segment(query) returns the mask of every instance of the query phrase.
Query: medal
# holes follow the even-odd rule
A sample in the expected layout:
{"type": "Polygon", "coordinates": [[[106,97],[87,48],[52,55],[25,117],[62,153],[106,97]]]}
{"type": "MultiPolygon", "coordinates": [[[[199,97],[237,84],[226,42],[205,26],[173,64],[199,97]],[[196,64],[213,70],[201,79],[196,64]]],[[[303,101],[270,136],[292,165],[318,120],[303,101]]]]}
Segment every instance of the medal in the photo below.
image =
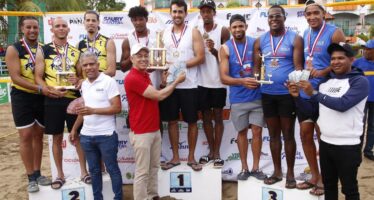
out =
{"type": "Polygon", "coordinates": [[[69,44],[67,42],[64,48],[64,54],[62,54],[60,53],[58,48],[56,44],[53,42],[54,45],[56,50],[57,56],[57,57],[61,58],[59,60],[62,62],[60,63],[59,63],[62,69],[62,71],[66,71],[67,70],[66,67],[66,59],[68,51],[69,44]]]}
{"type": "Polygon", "coordinates": [[[285,30],[285,31],[281,38],[275,47],[274,49],[274,40],[272,35],[270,33],[270,41],[271,39],[270,44],[271,42],[272,55],[273,57],[271,61],[271,67],[278,67],[279,65],[279,60],[280,59],[276,58],[277,52],[279,49],[282,43],[287,32],[287,30],[285,30]]]}
{"type": "Polygon", "coordinates": [[[242,54],[242,56],[240,56],[236,43],[234,40],[234,38],[232,38],[231,41],[234,48],[236,57],[238,62],[240,63],[238,63],[242,68],[243,66],[243,61],[245,60],[245,56],[247,51],[247,39],[246,37],[244,48],[242,54]]]}
{"type": "Polygon", "coordinates": [[[311,28],[309,29],[308,38],[308,55],[306,61],[307,69],[309,70],[313,67],[312,63],[314,51],[317,44],[319,40],[319,39],[324,31],[324,30],[326,26],[325,20],[322,26],[318,33],[316,38],[312,45],[312,47],[310,47],[311,43],[311,34],[312,30],[311,28]]]}
{"type": "Polygon", "coordinates": [[[271,58],[271,67],[278,67],[279,63],[278,64],[278,59],[277,58],[273,58],[272,60],[271,58]]]}
{"type": "Polygon", "coordinates": [[[206,32],[204,32],[203,37],[204,40],[209,39],[209,34],[206,32]]]}
{"type": "MultiPolygon", "coordinates": [[[[172,34],[171,33],[172,40],[174,44],[174,47],[177,49],[182,38],[187,28],[187,25],[185,25],[182,31],[178,40],[177,40],[175,35],[174,32],[174,26],[171,32],[172,34]]],[[[173,53],[174,57],[179,57],[179,52],[175,53],[175,52],[173,53]]]]}
{"type": "Polygon", "coordinates": [[[86,37],[87,41],[86,46],[87,44],[87,50],[91,52],[96,53],[95,51],[96,51],[95,45],[96,47],[96,41],[99,36],[99,33],[97,33],[96,36],[95,36],[92,44],[94,45],[92,46],[90,46],[89,43],[89,39],[88,34],[86,37]]]}
{"type": "MultiPolygon", "coordinates": [[[[141,43],[138,36],[136,31],[134,31],[133,34],[135,38],[138,42],[140,44],[141,43]]],[[[147,28],[146,41],[145,47],[146,46],[148,46],[149,40],[148,33],[149,35],[148,30],[147,28]]]]}
{"type": "Polygon", "coordinates": [[[39,46],[38,42],[37,45],[35,53],[33,53],[31,49],[25,40],[25,38],[21,38],[23,39],[21,41],[23,45],[26,50],[26,51],[29,55],[29,61],[28,61],[30,64],[32,71],[34,71],[35,60],[35,56],[37,51],[39,47],[39,46]]]}
{"type": "Polygon", "coordinates": [[[178,58],[179,56],[179,50],[178,52],[177,50],[173,52],[173,57],[178,58]]]}

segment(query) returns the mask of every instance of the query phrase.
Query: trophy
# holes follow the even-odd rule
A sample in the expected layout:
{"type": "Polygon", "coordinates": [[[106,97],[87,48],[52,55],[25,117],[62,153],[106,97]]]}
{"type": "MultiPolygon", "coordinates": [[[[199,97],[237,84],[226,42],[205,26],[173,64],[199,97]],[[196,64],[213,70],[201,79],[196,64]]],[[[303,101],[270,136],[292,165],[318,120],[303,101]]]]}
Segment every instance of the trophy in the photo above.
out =
{"type": "Polygon", "coordinates": [[[75,86],[69,82],[69,76],[76,75],[75,74],[75,72],[70,71],[66,71],[66,68],[67,58],[64,57],[59,59],[61,59],[61,65],[62,71],[57,71],[56,74],[56,78],[57,86],[53,87],[56,89],[75,89],[75,86]]]}
{"type": "Polygon", "coordinates": [[[149,48],[150,50],[150,60],[148,69],[163,70],[167,69],[168,68],[166,65],[166,48],[162,48],[161,45],[161,34],[160,32],[156,32],[156,47],[149,48]]]}
{"type": "Polygon", "coordinates": [[[259,75],[257,71],[254,75],[258,83],[263,84],[273,84],[273,83],[272,79],[271,81],[272,73],[268,73],[267,76],[268,74],[268,80],[265,80],[265,72],[266,74],[265,65],[265,57],[269,55],[270,55],[270,51],[269,53],[265,55],[261,54],[260,55],[262,61],[260,75],[259,75]],[[260,79],[257,78],[260,76],[260,79]]]}

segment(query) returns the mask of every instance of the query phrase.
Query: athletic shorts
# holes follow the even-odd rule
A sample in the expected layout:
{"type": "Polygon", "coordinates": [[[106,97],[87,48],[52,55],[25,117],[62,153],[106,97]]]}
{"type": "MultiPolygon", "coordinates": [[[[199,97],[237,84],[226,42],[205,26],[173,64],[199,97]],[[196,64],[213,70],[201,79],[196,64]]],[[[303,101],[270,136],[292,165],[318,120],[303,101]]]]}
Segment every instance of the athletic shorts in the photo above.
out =
{"type": "Polygon", "coordinates": [[[309,122],[311,123],[316,122],[319,116],[318,109],[318,102],[313,101],[309,99],[303,99],[302,97],[301,101],[306,101],[310,104],[312,105],[313,111],[311,114],[305,114],[305,112],[303,112],[302,108],[301,108],[296,105],[296,112],[299,123],[304,122],[309,122]]]}
{"type": "Polygon", "coordinates": [[[68,132],[70,132],[76,120],[77,116],[78,115],[72,115],[67,113],[67,108],[70,102],[74,100],[73,98],[65,98],[67,97],[59,98],[53,98],[45,97],[45,131],[46,134],[53,135],[62,134],[64,131],[65,123],[65,121],[67,126],[68,132]]]}
{"type": "Polygon", "coordinates": [[[12,86],[11,95],[11,102],[13,118],[17,129],[21,129],[31,127],[36,122],[40,126],[44,128],[44,96],[42,95],[29,93],[18,89],[12,86]]]}
{"type": "Polygon", "coordinates": [[[266,127],[262,107],[261,100],[255,100],[257,101],[242,103],[236,103],[231,105],[231,109],[230,116],[232,122],[235,128],[238,132],[248,128],[250,124],[258,126],[263,127],[266,127]]]}
{"type": "Polygon", "coordinates": [[[281,117],[294,118],[296,114],[296,112],[295,103],[293,98],[290,94],[282,95],[276,95],[262,94],[262,102],[264,113],[265,118],[277,117],[281,117]]]}
{"type": "Polygon", "coordinates": [[[198,86],[198,90],[199,110],[203,111],[205,110],[209,110],[212,108],[221,108],[221,109],[225,106],[226,102],[226,94],[227,96],[226,88],[208,88],[200,86],[198,86]]]}
{"type": "Polygon", "coordinates": [[[160,102],[160,106],[161,120],[164,121],[174,121],[179,119],[179,112],[183,113],[182,114],[183,120],[188,123],[193,123],[197,122],[198,118],[198,101],[197,97],[198,95],[198,91],[197,87],[192,89],[175,89],[169,97],[160,102]]]}

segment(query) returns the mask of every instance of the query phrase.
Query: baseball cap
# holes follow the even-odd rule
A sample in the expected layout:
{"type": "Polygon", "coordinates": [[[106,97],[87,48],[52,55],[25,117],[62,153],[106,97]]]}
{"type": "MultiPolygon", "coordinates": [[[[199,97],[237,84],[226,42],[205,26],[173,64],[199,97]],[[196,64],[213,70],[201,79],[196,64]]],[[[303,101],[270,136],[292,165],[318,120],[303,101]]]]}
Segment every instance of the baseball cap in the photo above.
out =
{"type": "Polygon", "coordinates": [[[354,55],[354,54],[353,50],[349,44],[342,42],[338,43],[331,43],[328,47],[327,51],[330,55],[335,51],[337,50],[346,52],[348,57],[353,57],[354,55]]]}
{"type": "Polygon", "coordinates": [[[131,47],[130,55],[132,56],[136,54],[141,50],[144,49],[148,51],[149,52],[148,46],[147,48],[145,45],[138,43],[137,43],[135,44],[131,47]]]}
{"type": "Polygon", "coordinates": [[[200,9],[203,7],[209,7],[215,10],[216,9],[216,5],[214,1],[212,0],[201,0],[201,1],[198,7],[200,9]]]}
{"type": "Polygon", "coordinates": [[[372,49],[374,48],[374,39],[370,40],[368,40],[365,45],[362,45],[362,46],[367,48],[372,49]]]}

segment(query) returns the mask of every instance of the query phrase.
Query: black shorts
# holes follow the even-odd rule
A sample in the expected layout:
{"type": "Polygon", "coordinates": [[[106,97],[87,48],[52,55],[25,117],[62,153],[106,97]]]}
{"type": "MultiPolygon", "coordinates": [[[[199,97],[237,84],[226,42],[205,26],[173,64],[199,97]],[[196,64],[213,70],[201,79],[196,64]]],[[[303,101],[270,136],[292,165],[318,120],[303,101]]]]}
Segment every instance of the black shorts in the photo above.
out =
{"type": "Polygon", "coordinates": [[[197,98],[198,94],[197,87],[193,89],[175,89],[172,94],[160,103],[160,107],[161,119],[163,121],[174,121],[179,119],[179,113],[181,110],[182,116],[184,121],[188,123],[193,123],[197,122],[198,118],[198,100],[197,98]]]}
{"type": "Polygon", "coordinates": [[[208,88],[200,86],[198,88],[198,98],[199,110],[203,111],[204,110],[209,110],[212,108],[221,108],[221,109],[225,106],[226,102],[226,94],[227,96],[226,88],[208,88]]]}
{"type": "Polygon", "coordinates": [[[283,117],[294,118],[296,114],[296,112],[295,103],[293,98],[290,94],[282,95],[276,95],[262,94],[262,103],[263,107],[264,115],[265,118],[278,117],[283,117]]]}
{"type": "Polygon", "coordinates": [[[42,95],[29,93],[18,89],[12,86],[11,95],[11,101],[13,118],[17,129],[26,128],[32,126],[36,122],[42,127],[44,127],[44,96],[42,95]]]}
{"type": "Polygon", "coordinates": [[[67,108],[70,102],[74,100],[75,99],[69,98],[51,98],[45,97],[45,133],[48,134],[52,135],[61,134],[64,132],[65,122],[66,120],[66,124],[69,132],[70,132],[76,120],[77,116],[78,115],[72,115],[67,113],[67,108]]]}
{"type": "Polygon", "coordinates": [[[296,112],[299,123],[303,122],[304,121],[309,119],[313,121],[314,122],[316,122],[319,116],[318,103],[318,102],[310,100],[312,99],[307,99],[301,98],[301,101],[305,101],[309,102],[309,103],[312,107],[312,113],[306,114],[307,113],[303,112],[303,108],[301,107],[296,106],[296,112]]]}

